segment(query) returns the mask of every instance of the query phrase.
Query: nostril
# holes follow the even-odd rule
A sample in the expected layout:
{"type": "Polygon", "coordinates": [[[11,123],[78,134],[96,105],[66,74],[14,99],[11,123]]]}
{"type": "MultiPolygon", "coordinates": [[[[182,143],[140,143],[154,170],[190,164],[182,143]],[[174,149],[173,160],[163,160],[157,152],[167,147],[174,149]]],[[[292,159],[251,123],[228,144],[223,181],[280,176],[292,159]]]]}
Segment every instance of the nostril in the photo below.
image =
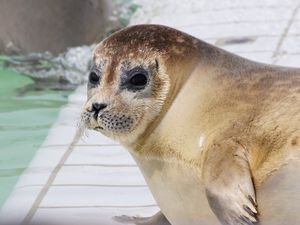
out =
{"type": "Polygon", "coordinates": [[[92,111],[96,113],[100,113],[98,112],[107,107],[107,104],[101,103],[100,103],[93,103],[92,106],[92,111]]]}

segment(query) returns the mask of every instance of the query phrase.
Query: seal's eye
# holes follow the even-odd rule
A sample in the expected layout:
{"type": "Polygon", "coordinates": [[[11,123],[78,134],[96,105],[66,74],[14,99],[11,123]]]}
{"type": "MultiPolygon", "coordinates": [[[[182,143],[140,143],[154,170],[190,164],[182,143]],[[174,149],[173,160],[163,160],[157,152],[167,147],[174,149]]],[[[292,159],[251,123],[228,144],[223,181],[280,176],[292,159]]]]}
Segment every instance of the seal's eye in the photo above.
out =
{"type": "Polygon", "coordinates": [[[130,80],[130,82],[129,80],[130,84],[138,87],[144,87],[147,83],[147,78],[145,74],[141,73],[136,73],[138,74],[133,75],[130,80]]]}
{"type": "Polygon", "coordinates": [[[91,72],[89,75],[89,82],[92,84],[98,84],[100,79],[100,77],[95,73],[97,72],[91,72]]]}
{"type": "Polygon", "coordinates": [[[122,89],[126,89],[133,92],[139,91],[145,88],[149,82],[149,72],[141,67],[139,66],[134,68],[129,71],[124,71],[126,72],[121,75],[121,84],[120,88],[122,89]]]}

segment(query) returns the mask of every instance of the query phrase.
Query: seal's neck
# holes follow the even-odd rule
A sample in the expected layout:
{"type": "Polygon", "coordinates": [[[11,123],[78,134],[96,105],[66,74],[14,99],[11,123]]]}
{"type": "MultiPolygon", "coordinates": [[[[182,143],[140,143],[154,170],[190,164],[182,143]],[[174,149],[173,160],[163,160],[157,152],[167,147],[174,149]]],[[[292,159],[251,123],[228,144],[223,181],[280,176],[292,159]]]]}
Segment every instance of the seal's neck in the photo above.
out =
{"type": "MultiPolygon", "coordinates": [[[[163,120],[171,105],[176,98],[187,81],[194,72],[195,70],[199,69],[205,71],[209,71],[216,68],[222,73],[222,70],[230,70],[232,64],[238,63],[244,59],[197,39],[194,40],[198,41],[187,55],[172,55],[164,59],[165,63],[165,71],[162,71],[169,76],[170,80],[170,85],[168,93],[161,110],[159,114],[156,118],[152,120],[145,130],[131,143],[127,144],[123,144],[128,148],[134,151],[138,151],[142,148],[149,137],[155,133],[155,129],[161,122],[163,120]],[[228,61],[232,63],[223,63],[228,61]]],[[[199,73],[199,77],[202,73],[199,73]]],[[[208,73],[203,75],[208,75],[208,73]]]]}

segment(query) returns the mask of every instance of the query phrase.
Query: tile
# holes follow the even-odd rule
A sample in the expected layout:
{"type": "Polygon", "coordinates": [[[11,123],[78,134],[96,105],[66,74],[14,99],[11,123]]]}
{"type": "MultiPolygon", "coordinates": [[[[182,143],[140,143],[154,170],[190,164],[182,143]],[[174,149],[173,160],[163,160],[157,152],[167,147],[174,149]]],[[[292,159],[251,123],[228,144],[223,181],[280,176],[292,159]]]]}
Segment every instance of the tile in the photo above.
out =
{"type": "Polygon", "coordinates": [[[122,186],[133,185],[146,185],[143,177],[138,167],[107,167],[85,166],[75,166],[70,167],[64,166],[60,171],[53,184],[56,185],[118,185],[122,186]]]}
{"type": "Polygon", "coordinates": [[[25,187],[36,186],[42,186],[46,184],[54,168],[53,167],[45,166],[40,166],[38,167],[28,167],[24,172],[17,182],[16,186],[15,184],[15,189],[21,189],[25,187]]]}
{"type": "Polygon", "coordinates": [[[112,219],[113,217],[122,215],[148,217],[153,215],[160,210],[156,207],[141,207],[139,208],[39,208],[34,218],[33,217],[33,222],[37,224],[45,224],[45,222],[55,224],[80,225],[121,225],[112,219]]]}
{"type": "Polygon", "coordinates": [[[75,92],[70,95],[68,100],[69,102],[69,103],[81,105],[86,101],[87,86],[88,85],[84,84],[80,86],[75,90],[75,92]]]}
{"type": "MultiPolygon", "coordinates": [[[[247,53],[251,53],[256,54],[256,53],[260,54],[264,52],[273,52],[279,40],[279,36],[277,37],[262,37],[256,36],[258,37],[252,37],[251,41],[244,43],[238,44],[234,44],[216,45],[219,47],[231,52],[239,54],[247,53]]],[[[233,40],[243,40],[243,38],[247,38],[246,35],[245,37],[229,38],[225,39],[228,41],[233,40]]],[[[217,42],[214,43],[218,43],[218,40],[217,42]]],[[[221,40],[223,39],[218,39],[221,40]]]]}
{"type": "MultiPolygon", "coordinates": [[[[287,55],[295,53],[300,53],[300,36],[287,36],[284,40],[280,49],[280,52],[285,55],[287,55]]],[[[299,28],[300,30],[300,25],[299,28]]],[[[300,32],[299,33],[300,35],[300,32]]]]}
{"type": "Polygon", "coordinates": [[[281,1],[279,0],[265,0],[267,1],[254,0],[250,1],[246,0],[238,0],[224,1],[212,0],[210,1],[204,1],[203,5],[206,9],[211,10],[215,9],[216,10],[226,8],[233,8],[231,9],[238,8],[248,8],[249,11],[254,9],[255,8],[269,7],[273,8],[284,7],[291,7],[295,6],[297,2],[292,0],[281,1]]]}
{"type": "Polygon", "coordinates": [[[295,17],[294,21],[300,21],[300,13],[299,10],[295,17]]]}
{"type": "Polygon", "coordinates": [[[77,127],[75,126],[69,126],[67,125],[63,126],[58,124],[60,123],[59,121],[55,123],[50,130],[46,139],[43,144],[44,145],[48,146],[49,145],[70,145],[74,139],[75,135],[77,131],[77,127]]]}
{"type": "Polygon", "coordinates": [[[99,132],[98,132],[91,130],[85,130],[85,131],[83,135],[80,139],[78,143],[76,144],[81,145],[119,145],[119,143],[103,135],[99,132]]]}
{"type": "Polygon", "coordinates": [[[294,35],[300,36],[300,16],[298,11],[298,17],[299,17],[298,19],[293,21],[293,23],[292,23],[288,33],[288,36],[296,36],[294,35]]]}
{"type": "Polygon", "coordinates": [[[59,163],[62,157],[63,157],[67,150],[67,147],[65,146],[52,146],[48,147],[44,147],[39,149],[36,154],[34,158],[31,162],[29,168],[49,168],[47,167],[53,168],[59,163]]]}
{"type": "Polygon", "coordinates": [[[66,106],[61,108],[58,118],[54,126],[54,127],[69,126],[73,128],[73,129],[77,129],[78,128],[80,123],[81,105],[77,104],[69,104],[66,106]]]}
{"type": "Polygon", "coordinates": [[[116,165],[114,166],[123,165],[135,165],[134,161],[126,149],[125,149],[121,146],[78,146],[76,147],[75,147],[74,151],[68,159],[67,158],[66,164],[73,164],[82,165],[80,164],[89,165],[95,165],[93,164],[102,165],[100,164],[109,165],[116,165]]]}
{"type": "Polygon", "coordinates": [[[280,22],[268,23],[262,23],[264,22],[254,24],[252,23],[229,24],[224,24],[203,26],[185,27],[179,29],[201,39],[212,38],[216,39],[229,37],[252,36],[278,36],[284,29],[286,25],[285,20],[280,22]]]}
{"type": "Polygon", "coordinates": [[[258,62],[263,63],[267,63],[269,64],[273,62],[272,55],[274,53],[270,52],[263,52],[261,53],[241,53],[237,54],[248,59],[258,62]]]}
{"type": "MultiPolygon", "coordinates": [[[[170,2],[172,1],[164,1],[156,0],[151,2],[142,0],[138,0],[137,2],[142,2],[143,8],[133,15],[131,19],[130,24],[148,23],[155,21],[156,23],[160,23],[163,21],[155,18],[156,17],[161,17],[166,15],[170,18],[175,19],[180,16],[185,15],[189,15],[193,13],[206,13],[210,11],[217,13],[229,10],[235,15],[235,11],[242,10],[246,10],[250,13],[258,9],[271,10],[292,9],[297,5],[297,1],[289,0],[284,1],[276,0],[270,0],[264,1],[254,0],[250,1],[244,0],[233,0],[227,1],[211,0],[207,1],[205,0],[201,1],[197,0],[173,0],[171,5],[170,2]]],[[[207,20],[205,17],[204,19],[206,22],[207,20]]],[[[255,14],[252,15],[255,17],[255,14]]]]}
{"type": "Polygon", "coordinates": [[[29,187],[21,189],[15,190],[11,193],[11,194],[9,198],[1,209],[0,214],[0,223],[1,225],[12,224],[19,224],[26,216],[33,204],[36,198],[40,192],[42,188],[43,187],[29,187]]]}
{"type": "Polygon", "coordinates": [[[24,172],[17,182],[15,186],[16,191],[17,190],[25,188],[23,187],[42,185],[46,184],[50,176],[54,169],[59,163],[66,150],[65,148],[60,146],[61,147],[56,147],[40,148],[37,152],[35,156],[28,167],[24,172]]]}
{"type": "Polygon", "coordinates": [[[49,177],[53,171],[56,166],[57,166],[66,152],[68,147],[64,146],[52,146],[50,147],[43,147],[38,150],[35,156],[28,167],[20,178],[15,186],[16,189],[20,189],[27,186],[39,185],[43,185],[47,182],[49,177]]]}
{"type": "Polygon", "coordinates": [[[124,188],[116,187],[61,187],[55,186],[50,188],[47,194],[41,203],[40,207],[64,207],[68,206],[75,207],[79,207],[110,206],[119,207],[132,206],[154,205],[156,204],[148,188],[146,187],[122,187],[124,188]]]}
{"type": "Polygon", "coordinates": [[[277,65],[293,67],[298,67],[299,69],[300,54],[296,54],[294,55],[283,55],[279,56],[276,63],[277,65]]]}
{"type": "Polygon", "coordinates": [[[246,8],[237,8],[234,10],[231,8],[226,8],[222,10],[208,10],[197,13],[187,13],[180,15],[172,16],[172,20],[170,20],[170,15],[166,15],[158,16],[153,18],[151,23],[155,24],[156,23],[168,25],[168,26],[180,28],[185,27],[189,27],[212,26],[217,24],[222,25],[231,23],[236,24],[247,22],[254,24],[261,23],[266,23],[270,22],[273,23],[285,21],[287,22],[290,18],[293,8],[280,7],[276,8],[266,8],[263,7],[250,10],[246,8]]]}

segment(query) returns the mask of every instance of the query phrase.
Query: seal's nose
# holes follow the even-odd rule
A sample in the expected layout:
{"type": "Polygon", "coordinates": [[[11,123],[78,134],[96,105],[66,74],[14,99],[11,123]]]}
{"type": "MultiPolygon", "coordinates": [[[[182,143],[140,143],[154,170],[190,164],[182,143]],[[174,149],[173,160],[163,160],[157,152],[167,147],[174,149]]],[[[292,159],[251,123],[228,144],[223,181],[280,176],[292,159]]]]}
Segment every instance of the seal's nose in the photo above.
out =
{"type": "Polygon", "coordinates": [[[93,111],[96,118],[97,116],[101,110],[102,110],[107,107],[107,104],[101,103],[93,103],[92,106],[92,113],[93,111]]]}

